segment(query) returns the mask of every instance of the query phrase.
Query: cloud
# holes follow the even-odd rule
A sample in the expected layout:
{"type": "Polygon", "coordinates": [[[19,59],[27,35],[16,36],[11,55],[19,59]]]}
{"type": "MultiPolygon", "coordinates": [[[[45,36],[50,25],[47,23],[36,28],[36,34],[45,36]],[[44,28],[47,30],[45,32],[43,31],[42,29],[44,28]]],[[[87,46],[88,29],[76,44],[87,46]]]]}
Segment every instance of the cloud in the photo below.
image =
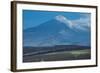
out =
{"type": "Polygon", "coordinates": [[[72,23],[76,25],[78,29],[85,30],[89,30],[90,29],[91,19],[90,14],[85,14],[81,15],[81,17],[79,19],[71,21],[74,22],[72,23]]]}
{"type": "Polygon", "coordinates": [[[73,25],[72,21],[68,19],[62,15],[58,15],[57,17],[56,15],[56,20],[60,21],[60,22],[64,23],[71,28],[73,25]]]}
{"type": "Polygon", "coordinates": [[[89,30],[90,29],[91,19],[90,14],[81,14],[79,19],[75,19],[73,20],[69,19],[66,17],[62,15],[60,15],[56,16],[56,20],[57,20],[65,24],[71,28],[74,28],[82,30],[89,30]]]}

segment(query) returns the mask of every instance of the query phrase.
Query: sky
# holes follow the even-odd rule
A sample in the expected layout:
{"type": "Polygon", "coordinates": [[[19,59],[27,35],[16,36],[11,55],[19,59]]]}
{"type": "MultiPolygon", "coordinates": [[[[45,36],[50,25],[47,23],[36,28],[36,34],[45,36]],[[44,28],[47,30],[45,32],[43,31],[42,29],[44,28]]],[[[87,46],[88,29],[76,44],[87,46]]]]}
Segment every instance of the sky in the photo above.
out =
{"type": "MultiPolygon", "coordinates": [[[[65,22],[67,21],[70,22],[71,25],[72,23],[75,24],[79,24],[85,26],[83,25],[88,26],[90,26],[90,13],[84,13],[80,12],[82,13],[78,12],[62,12],[48,11],[43,11],[29,10],[23,10],[23,28],[24,30],[32,27],[35,27],[45,22],[55,18],[57,16],[64,16],[65,20],[62,21],[65,22]]],[[[79,27],[80,29],[80,26],[79,27]]]]}

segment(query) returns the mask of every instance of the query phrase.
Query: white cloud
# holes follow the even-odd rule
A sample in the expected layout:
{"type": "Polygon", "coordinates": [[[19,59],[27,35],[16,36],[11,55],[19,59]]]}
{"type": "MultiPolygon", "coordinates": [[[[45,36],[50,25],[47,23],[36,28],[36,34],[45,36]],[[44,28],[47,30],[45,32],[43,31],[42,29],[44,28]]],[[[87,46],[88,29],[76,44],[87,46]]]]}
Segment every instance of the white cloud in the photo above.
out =
{"type": "Polygon", "coordinates": [[[83,30],[89,30],[91,22],[91,20],[90,15],[88,15],[84,14],[82,17],[76,20],[71,21],[73,22],[73,25],[74,23],[77,27],[76,28],[83,30]]]}
{"type": "Polygon", "coordinates": [[[60,22],[64,23],[71,28],[72,28],[73,24],[72,21],[61,15],[57,15],[59,16],[56,16],[56,20],[60,21],[60,22]]]}
{"type": "Polygon", "coordinates": [[[74,28],[82,30],[89,30],[90,26],[91,18],[90,19],[90,14],[81,14],[81,17],[79,19],[73,20],[68,19],[68,18],[61,15],[56,16],[56,20],[57,20],[65,24],[71,28],[74,28]]]}

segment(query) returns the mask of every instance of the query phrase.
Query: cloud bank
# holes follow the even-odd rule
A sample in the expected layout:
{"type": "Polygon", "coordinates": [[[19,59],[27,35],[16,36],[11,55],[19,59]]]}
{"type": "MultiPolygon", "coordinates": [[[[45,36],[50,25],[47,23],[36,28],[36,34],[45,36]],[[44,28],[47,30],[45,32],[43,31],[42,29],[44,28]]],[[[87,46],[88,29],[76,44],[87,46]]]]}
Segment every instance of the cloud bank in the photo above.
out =
{"type": "Polygon", "coordinates": [[[71,28],[74,28],[82,30],[86,31],[84,30],[90,30],[91,19],[90,14],[81,14],[80,18],[79,19],[75,19],[73,20],[69,19],[66,17],[62,15],[60,15],[56,16],[55,19],[65,24],[67,24],[65,25],[71,28]]]}

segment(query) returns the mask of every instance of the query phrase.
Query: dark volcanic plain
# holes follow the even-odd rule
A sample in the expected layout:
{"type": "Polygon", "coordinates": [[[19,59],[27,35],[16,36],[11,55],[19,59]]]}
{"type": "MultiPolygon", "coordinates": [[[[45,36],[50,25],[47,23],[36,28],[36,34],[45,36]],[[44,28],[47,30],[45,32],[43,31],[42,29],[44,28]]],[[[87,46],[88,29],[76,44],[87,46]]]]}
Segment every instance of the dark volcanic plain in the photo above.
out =
{"type": "Polygon", "coordinates": [[[90,47],[86,46],[71,45],[55,45],[57,46],[47,47],[24,47],[23,52],[23,62],[35,62],[50,61],[56,61],[71,60],[75,60],[90,59],[91,57],[91,51],[90,47]]]}

